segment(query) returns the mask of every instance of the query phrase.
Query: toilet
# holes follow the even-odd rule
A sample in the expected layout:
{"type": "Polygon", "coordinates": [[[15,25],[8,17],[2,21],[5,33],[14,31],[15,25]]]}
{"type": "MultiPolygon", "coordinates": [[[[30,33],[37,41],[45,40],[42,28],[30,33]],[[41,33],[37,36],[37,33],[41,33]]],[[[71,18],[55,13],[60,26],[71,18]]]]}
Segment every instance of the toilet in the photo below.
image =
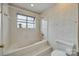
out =
{"type": "Polygon", "coordinates": [[[73,49],[74,45],[74,43],[69,43],[65,41],[59,40],[56,41],[56,47],[54,51],[53,49],[53,53],[52,51],[51,56],[71,56],[73,52],[74,47],[73,49]]]}

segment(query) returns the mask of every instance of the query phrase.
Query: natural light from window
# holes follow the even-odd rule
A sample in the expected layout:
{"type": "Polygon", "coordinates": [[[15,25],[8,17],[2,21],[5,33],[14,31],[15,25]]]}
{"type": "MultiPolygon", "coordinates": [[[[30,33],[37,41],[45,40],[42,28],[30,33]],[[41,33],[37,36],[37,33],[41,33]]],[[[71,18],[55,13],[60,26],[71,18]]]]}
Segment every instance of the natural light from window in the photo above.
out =
{"type": "Polygon", "coordinates": [[[35,28],[35,18],[30,16],[20,15],[22,14],[17,14],[17,28],[35,28]]]}

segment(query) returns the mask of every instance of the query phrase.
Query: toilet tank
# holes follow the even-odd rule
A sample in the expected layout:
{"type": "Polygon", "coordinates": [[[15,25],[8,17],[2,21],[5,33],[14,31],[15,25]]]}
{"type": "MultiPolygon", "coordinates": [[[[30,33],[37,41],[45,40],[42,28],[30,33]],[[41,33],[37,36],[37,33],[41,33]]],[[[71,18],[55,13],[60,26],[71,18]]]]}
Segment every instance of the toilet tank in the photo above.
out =
{"type": "Polygon", "coordinates": [[[56,43],[56,49],[66,52],[68,52],[67,49],[71,49],[72,51],[74,44],[75,43],[71,43],[61,40],[57,40],[56,43]]]}

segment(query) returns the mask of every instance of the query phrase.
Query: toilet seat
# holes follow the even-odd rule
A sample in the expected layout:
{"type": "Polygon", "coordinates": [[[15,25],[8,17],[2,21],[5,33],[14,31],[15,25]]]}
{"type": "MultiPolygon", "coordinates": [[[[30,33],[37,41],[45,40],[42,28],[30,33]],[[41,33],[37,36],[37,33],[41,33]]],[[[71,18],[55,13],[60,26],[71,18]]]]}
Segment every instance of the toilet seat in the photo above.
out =
{"type": "Polygon", "coordinates": [[[66,53],[62,51],[58,50],[54,50],[51,54],[53,56],[66,56],[66,53]]]}

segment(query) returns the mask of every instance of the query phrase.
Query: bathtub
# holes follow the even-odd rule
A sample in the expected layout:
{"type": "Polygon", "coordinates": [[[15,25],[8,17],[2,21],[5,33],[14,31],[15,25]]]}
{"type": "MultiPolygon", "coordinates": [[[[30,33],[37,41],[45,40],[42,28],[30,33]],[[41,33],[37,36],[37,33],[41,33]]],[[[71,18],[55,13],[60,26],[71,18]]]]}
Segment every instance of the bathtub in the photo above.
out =
{"type": "Polygon", "coordinates": [[[47,41],[48,40],[44,40],[37,42],[33,44],[20,48],[12,49],[8,48],[10,49],[5,52],[4,53],[5,56],[49,56],[51,53],[52,52],[52,48],[51,47],[47,41]]]}

